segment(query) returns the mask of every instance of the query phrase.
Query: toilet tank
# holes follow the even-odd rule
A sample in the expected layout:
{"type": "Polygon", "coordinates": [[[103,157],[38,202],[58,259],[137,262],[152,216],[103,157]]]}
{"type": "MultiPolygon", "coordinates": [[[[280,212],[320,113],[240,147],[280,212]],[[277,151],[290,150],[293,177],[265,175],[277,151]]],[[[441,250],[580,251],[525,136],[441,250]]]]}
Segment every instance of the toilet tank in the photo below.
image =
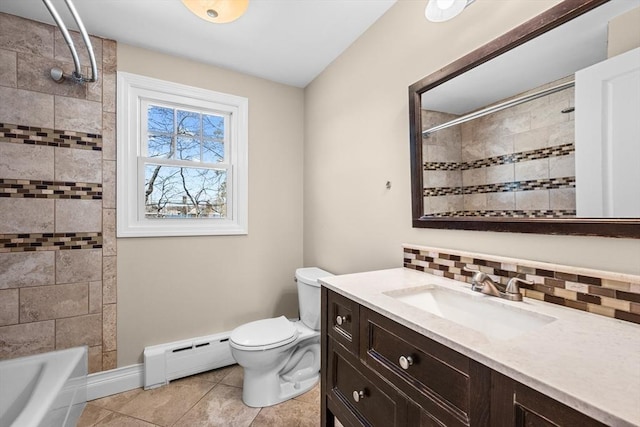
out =
{"type": "Polygon", "coordinates": [[[295,275],[297,283],[300,318],[306,326],[314,330],[320,330],[320,308],[321,302],[320,289],[320,285],[317,280],[324,277],[331,276],[333,274],[316,267],[311,267],[307,268],[301,268],[297,269],[295,275]]]}

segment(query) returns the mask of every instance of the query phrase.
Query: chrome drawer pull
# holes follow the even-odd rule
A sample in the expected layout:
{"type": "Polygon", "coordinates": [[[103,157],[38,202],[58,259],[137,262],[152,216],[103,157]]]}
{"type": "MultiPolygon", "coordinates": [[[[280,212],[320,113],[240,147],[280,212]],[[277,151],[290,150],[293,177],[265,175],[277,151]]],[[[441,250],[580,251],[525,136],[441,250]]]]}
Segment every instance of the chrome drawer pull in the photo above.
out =
{"type": "Polygon", "coordinates": [[[399,361],[400,366],[405,370],[408,370],[411,365],[413,365],[414,362],[412,356],[400,356],[399,361]]]}
{"type": "Polygon", "coordinates": [[[358,402],[366,396],[364,391],[362,390],[360,391],[353,391],[353,394],[352,394],[354,402],[358,402]]]}
{"type": "Polygon", "coordinates": [[[336,324],[341,326],[349,320],[349,317],[347,316],[342,316],[338,315],[336,318],[336,324]]]}

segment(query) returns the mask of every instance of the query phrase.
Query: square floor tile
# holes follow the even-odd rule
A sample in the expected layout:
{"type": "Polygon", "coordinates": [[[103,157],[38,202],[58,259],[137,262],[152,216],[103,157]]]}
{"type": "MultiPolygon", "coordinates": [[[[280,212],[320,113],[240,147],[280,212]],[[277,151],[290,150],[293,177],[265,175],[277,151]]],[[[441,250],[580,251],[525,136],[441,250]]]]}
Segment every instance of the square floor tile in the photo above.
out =
{"type": "Polygon", "coordinates": [[[294,399],[291,399],[280,404],[268,407],[262,408],[250,427],[317,427],[320,422],[320,405],[305,402],[294,399]]]}
{"type": "Polygon", "coordinates": [[[230,370],[228,374],[220,381],[223,384],[241,388],[243,385],[243,377],[244,379],[243,372],[244,372],[242,367],[238,365],[234,365],[230,370]]]}
{"type": "Polygon", "coordinates": [[[118,412],[146,421],[163,426],[170,426],[181,417],[199,401],[207,392],[213,388],[214,384],[208,381],[202,380],[196,377],[188,377],[188,378],[177,380],[172,382],[168,385],[139,393],[127,403],[120,408],[118,412]]]}
{"type": "Polygon", "coordinates": [[[177,427],[201,427],[210,426],[249,427],[256,416],[260,412],[260,408],[252,408],[245,405],[242,401],[242,389],[237,387],[230,386],[223,384],[218,384],[174,425],[177,427]]]}
{"type": "Polygon", "coordinates": [[[312,389],[294,398],[294,399],[305,402],[320,405],[320,383],[318,382],[312,389]]]}
{"type": "Polygon", "coordinates": [[[89,403],[86,405],[84,410],[79,419],[76,427],[91,427],[96,425],[100,421],[108,416],[114,412],[105,409],[98,406],[93,405],[89,403]]]}
{"type": "Polygon", "coordinates": [[[121,408],[132,400],[136,396],[144,391],[142,388],[135,389],[102,398],[91,401],[89,402],[93,405],[113,411],[118,412],[121,408]]]}
{"type": "Polygon", "coordinates": [[[197,377],[203,380],[209,381],[217,384],[220,382],[235,369],[238,368],[238,365],[233,365],[216,369],[197,374],[197,377]]]}
{"type": "Polygon", "coordinates": [[[111,413],[111,414],[94,425],[96,427],[156,427],[156,425],[147,422],[142,420],[131,417],[121,414],[115,413],[111,413]]]}

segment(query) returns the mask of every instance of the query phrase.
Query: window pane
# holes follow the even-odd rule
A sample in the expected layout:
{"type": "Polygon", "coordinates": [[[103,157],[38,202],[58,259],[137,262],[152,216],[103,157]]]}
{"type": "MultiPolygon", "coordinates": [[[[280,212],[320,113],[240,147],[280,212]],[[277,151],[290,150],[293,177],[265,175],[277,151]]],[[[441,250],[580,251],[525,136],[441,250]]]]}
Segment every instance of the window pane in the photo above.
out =
{"type": "Polygon", "coordinates": [[[155,132],[166,133],[170,134],[174,133],[174,110],[170,108],[155,106],[148,106],[148,131],[155,132]]]}
{"type": "Polygon", "coordinates": [[[172,157],[172,137],[168,136],[160,135],[156,135],[151,134],[148,135],[147,152],[147,157],[155,157],[168,158],[172,157]]]}
{"type": "Polygon", "coordinates": [[[202,159],[203,162],[213,163],[222,162],[224,159],[224,143],[221,141],[216,141],[206,140],[203,142],[202,159]]]}
{"type": "Polygon", "coordinates": [[[226,218],[226,170],[221,170],[194,168],[184,168],[145,164],[145,218],[226,218]]]}
{"type": "Polygon", "coordinates": [[[200,161],[201,154],[200,151],[200,140],[196,138],[179,136],[177,138],[176,158],[182,160],[200,161]]]}
{"type": "Polygon", "coordinates": [[[224,137],[224,117],[222,116],[209,115],[203,114],[203,136],[206,138],[214,138],[222,140],[224,137]]]}
{"type": "Polygon", "coordinates": [[[200,136],[201,125],[200,120],[200,114],[186,111],[178,110],[177,113],[177,126],[178,130],[177,133],[181,135],[200,136]]]}

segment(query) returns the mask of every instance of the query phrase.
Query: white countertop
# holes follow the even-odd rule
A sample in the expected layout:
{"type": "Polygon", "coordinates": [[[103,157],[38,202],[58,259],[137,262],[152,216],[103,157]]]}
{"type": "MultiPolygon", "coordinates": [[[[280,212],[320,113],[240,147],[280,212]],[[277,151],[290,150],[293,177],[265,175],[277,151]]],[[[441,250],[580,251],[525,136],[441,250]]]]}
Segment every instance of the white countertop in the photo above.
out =
{"type": "Polygon", "coordinates": [[[512,302],[489,296],[479,295],[511,306],[553,317],[554,321],[516,337],[507,339],[489,338],[483,334],[400,301],[382,293],[434,284],[462,292],[471,292],[469,284],[405,268],[393,269],[327,277],[319,280],[328,288],[353,300],[421,334],[476,360],[481,363],[604,423],[613,426],[640,426],[640,325],[526,298],[521,302],[512,302]]]}

